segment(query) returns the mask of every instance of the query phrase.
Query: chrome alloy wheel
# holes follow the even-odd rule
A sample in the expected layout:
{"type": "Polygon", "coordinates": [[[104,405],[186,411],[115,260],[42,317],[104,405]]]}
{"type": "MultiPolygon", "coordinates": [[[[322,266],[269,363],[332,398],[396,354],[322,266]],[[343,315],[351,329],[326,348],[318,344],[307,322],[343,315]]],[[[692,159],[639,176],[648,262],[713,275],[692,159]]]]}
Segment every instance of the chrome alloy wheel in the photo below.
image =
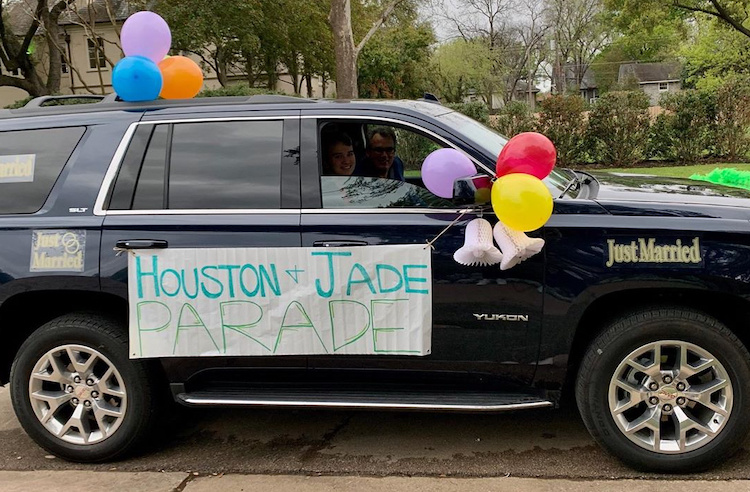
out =
{"type": "Polygon", "coordinates": [[[677,454],[695,450],[711,442],[723,429],[731,414],[733,402],[733,390],[727,371],[713,355],[697,345],[681,341],[667,340],[644,345],[630,353],[618,366],[610,382],[608,396],[610,412],[620,431],[637,445],[647,450],[665,454],[677,454]]]}
{"type": "Polygon", "coordinates": [[[30,376],[29,385],[29,398],[34,412],[37,418],[51,434],[70,444],[93,444],[103,441],[117,430],[123,421],[127,407],[127,395],[122,376],[109,359],[95,349],[79,345],[62,345],[49,351],[37,361],[30,376]]]}

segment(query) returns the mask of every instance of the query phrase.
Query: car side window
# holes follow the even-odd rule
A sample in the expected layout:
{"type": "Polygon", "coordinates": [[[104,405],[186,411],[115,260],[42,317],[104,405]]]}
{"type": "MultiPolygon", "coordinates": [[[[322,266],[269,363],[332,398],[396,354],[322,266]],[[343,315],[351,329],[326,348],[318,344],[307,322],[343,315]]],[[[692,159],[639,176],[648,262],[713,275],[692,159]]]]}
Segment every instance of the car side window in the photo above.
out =
{"type": "Polygon", "coordinates": [[[320,158],[322,207],[329,209],[352,208],[456,208],[451,201],[435,195],[425,188],[421,178],[421,167],[430,152],[444,147],[439,142],[410,129],[368,121],[333,121],[323,123],[320,128],[320,158]]]}
{"type": "Polygon", "coordinates": [[[0,132],[0,186],[0,214],[17,214],[34,213],[40,210],[50,193],[62,170],[86,130],[82,127],[59,128],[0,132]]]}
{"type": "Polygon", "coordinates": [[[278,209],[281,203],[281,165],[283,121],[227,121],[167,124],[155,126],[141,125],[136,131],[126,154],[115,185],[109,209],[115,210],[204,209],[278,209]]]}

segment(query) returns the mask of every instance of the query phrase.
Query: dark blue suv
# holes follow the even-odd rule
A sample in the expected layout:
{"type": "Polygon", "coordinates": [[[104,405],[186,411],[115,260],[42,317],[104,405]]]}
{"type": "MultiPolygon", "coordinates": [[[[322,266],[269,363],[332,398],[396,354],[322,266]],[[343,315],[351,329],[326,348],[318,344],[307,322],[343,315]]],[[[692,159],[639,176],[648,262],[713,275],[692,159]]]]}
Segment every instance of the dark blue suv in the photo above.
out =
{"type": "MultiPolygon", "coordinates": [[[[452,255],[464,242],[464,224],[478,216],[493,220],[487,206],[434,196],[421,184],[420,165],[434,149],[454,148],[471,158],[479,174],[490,175],[506,139],[465,116],[430,101],[314,101],[275,96],[240,98],[125,103],[109,100],[88,104],[42,107],[47,98],[0,114],[0,365],[0,384],[10,383],[14,409],[25,430],[45,449],[70,461],[112,461],[143,442],[169,398],[184,405],[281,406],[491,412],[556,406],[561,401],[575,401],[592,436],[617,456],[639,469],[684,472],[715,466],[740,447],[750,426],[750,301],[750,192],[684,180],[555,169],[545,182],[555,199],[554,213],[544,228],[529,234],[547,242],[541,253],[506,271],[496,266],[461,266],[452,255]],[[133,336],[134,317],[149,306],[134,303],[132,273],[158,278],[152,266],[164,252],[221,254],[225,264],[214,267],[203,292],[219,301],[244,302],[257,293],[239,285],[218,287],[222,267],[231,280],[233,255],[240,252],[291,258],[299,252],[332,258],[362,251],[385,252],[389,246],[422,245],[431,242],[428,265],[405,265],[397,277],[430,298],[421,333],[430,348],[415,355],[392,350],[368,353],[323,349],[285,352],[250,330],[254,323],[231,325],[235,338],[252,339],[266,352],[233,352],[204,319],[214,314],[182,309],[133,336]],[[347,175],[326,173],[326,134],[346,134],[347,175]],[[357,173],[372,151],[392,154],[396,173],[383,177],[357,173]],[[158,356],[140,352],[139,339],[169,333],[175,350],[158,356]],[[215,342],[216,352],[183,352],[177,346],[197,344],[201,338],[215,342]],[[375,130],[388,135],[389,144],[377,149],[368,148],[375,130]],[[188,310],[193,322],[181,321],[188,310]]],[[[372,290],[373,301],[398,319],[402,317],[389,290],[359,277],[357,288],[372,290]]],[[[277,274],[290,285],[307,266],[304,262],[277,274]]],[[[281,324],[292,331],[312,326],[313,319],[301,315],[302,322],[281,324]]],[[[265,272],[268,292],[274,292],[274,271],[265,272]]],[[[171,269],[172,276],[186,285],[185,270],[171,269]]],[[[354,344],[361,331],[337,345],[354,344]]],[[[378,328],[384,337],[396,328],[378,328]]]]}

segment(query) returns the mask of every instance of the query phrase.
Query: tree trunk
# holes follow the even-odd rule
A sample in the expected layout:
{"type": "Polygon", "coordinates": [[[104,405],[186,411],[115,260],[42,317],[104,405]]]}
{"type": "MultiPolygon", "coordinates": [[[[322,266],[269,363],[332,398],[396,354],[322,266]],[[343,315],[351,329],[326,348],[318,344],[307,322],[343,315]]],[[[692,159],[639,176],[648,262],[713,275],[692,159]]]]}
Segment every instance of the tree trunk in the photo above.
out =
{"type": "Polygon", "coordinates": [[[308,98],[312,98],[314,96],[313,92],[312,77],[312,73],[308,72],[305,74],[306,82],[307,94],[308,98]]]}
{"type": "Polygon", "coordinates": [[[275,90],[277,89],[276,85],[278,80],[277,65],[277,60],[266,57],[265,64],[265,69],[267,76],[267,88],[270,90],[275,90]]]}
{"type": "Polygon", "coordinates": [[[217,79],[222,87],[226,87],[228,82],[227,71],[227,65],[226,60],[224,60],[223,52],[217,47],[214,60],[215,60],[217,79]]]}
{"type": "Polygon", "coordinates": [[[336,75],[337,99],[354,99],[358,97],[357,73],[357,62],[358,52],[354,43],[351,21],[351,9],[350,0],[332,0],[329,18],[333,34],[336,63],[336,75]]]}

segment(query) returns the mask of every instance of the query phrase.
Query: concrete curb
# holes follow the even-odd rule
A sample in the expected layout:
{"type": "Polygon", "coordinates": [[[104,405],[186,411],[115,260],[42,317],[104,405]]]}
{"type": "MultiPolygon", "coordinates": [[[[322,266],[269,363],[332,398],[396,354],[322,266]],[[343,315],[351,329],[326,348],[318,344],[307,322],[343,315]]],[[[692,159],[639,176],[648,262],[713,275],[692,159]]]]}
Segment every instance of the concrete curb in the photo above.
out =
{"type": "Polygon", "coordinates": [[[0,471],[0,492],[25,492],[41,490],[48,492],[98,492],[105,490],[136,492],[199,492],[270,491],[299,492],[303,491],[330,492],[354,491],[383,492],[407,491],[412,492],[445,492],[457,490],[464,492],[486,491],[501,492],[553,491],[558,492],[597,492],[604,490],[611,492],[650,492],[668,487],[679,487],[699,490],[703,492],[750,491],[750,481],[628,480],[607,480],[578,481],[555,479],[538,479],[509,477],[472,479],[416,477],[386,477],[382,478],[346,476],[235,475],[201,476],[191,473],[56,471],[36,471],[26,472],[0,471]]]}

